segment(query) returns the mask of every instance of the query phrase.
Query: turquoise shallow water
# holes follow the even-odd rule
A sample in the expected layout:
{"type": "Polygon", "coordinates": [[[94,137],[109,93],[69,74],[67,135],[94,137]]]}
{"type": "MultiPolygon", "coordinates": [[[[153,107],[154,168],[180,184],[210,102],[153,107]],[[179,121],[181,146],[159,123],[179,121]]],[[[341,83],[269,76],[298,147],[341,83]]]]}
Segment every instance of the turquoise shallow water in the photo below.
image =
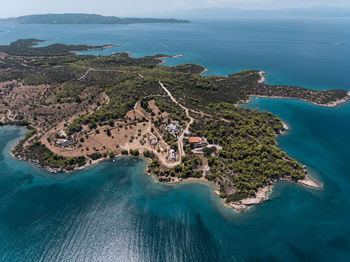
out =
{"type": "MultiPolygon", "coordinates": [[[[9,157],[9,148],[25,132],[19,128],[3,127],[0,132],[0,261],[350,261],[350,168],[348,164],[350,157],[350,102],[337,108],[323,108],[297,101],[256,98],[247,107],[271,111],[283,119],[292,128],[288,135],[279,137],[280,147],[298,160],[307,165],[313,175],[324,184],[324,190],[313,190],[286,183],[278,184],[271,195],[271,200],[251,209],[247,213],[238,214],[221,206],[218,198],[211,194],[208,186],[197,184],[166,186],[155,183],[144,174],[144,162],[136,159],[122,159],[116,162],[105,162],[95,167],[68,176],[64,175],[52,176],[27,163],[18,161],[9,157]]],[[[269,83],[299,84],[310,88],[321,89],[334,87],[350,90],[348,75],[350,60],[350,19],[338,20],[273,20],[199,21],[190,25],[147,25],[113,26],[108,25],[72,26],[0,25],[0,43],[6,43],[21,38],[33,37],[67,43],[120,44],[119,48],[102,51],[103,54],[120,51],[131,51],[134,56],[150,55],[155,53],[184,54],[183,59],[169,60],[170,64],[195,61],[210,69],[209,73],[226,74],[248,68],[267,70],[269,83]]]]}

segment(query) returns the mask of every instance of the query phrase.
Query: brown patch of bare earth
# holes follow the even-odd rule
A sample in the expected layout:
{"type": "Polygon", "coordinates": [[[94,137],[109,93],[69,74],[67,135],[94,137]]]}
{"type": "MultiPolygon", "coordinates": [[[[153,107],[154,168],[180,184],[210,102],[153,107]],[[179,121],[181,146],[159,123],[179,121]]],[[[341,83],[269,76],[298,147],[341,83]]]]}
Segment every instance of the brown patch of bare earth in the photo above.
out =
{"type": "Polygon", "coordinates": [[[86,88],[81,96],[83,102],[79,103],[75,102],[67,102],[57,103],[54,93],[58,91],[59,86],[55,85],[40,85],[36,86],[24,85],[23,83],[15,81],[0,82],[0,120],[5,122],[23,119],[27,120],[39,131],[45,132],[62,122],[69,123],[73,116],[76,117],[82,113],[91,112],[97,108],[95,101],[108,101],[108,98],[105,93],[101,93],[98,88],[92,87],[86,88]],[[89,97],[93,97],[96,99],[93,103],[89,102],[89,97]]]}
{"type": "MultiPolygon", "coordinates": [[[[56,134],[65,135],[65,121],[59,123],[56,127],[49,130],[45,134],[40,140],[44,144],[53,152],[66,157],[72,157],[85,156],[88,160],[90,155],[97,152],[102,154],[112,152],[118,155],[123,150],[137,149],[141,154],[145,151],[153,152],[158,158],[163,165],[171,168],[175,166],[174,162],[168,160],[168,153],[171,147],[166,144],[158,130],[153,126],[150,114],[146,112],[137,104],[135,108],[128,112],[124,118],[114,122],[114,127],[109,126],[97,127],[96,129],[90,130],[88,126],[83,126],[83,129],[80,133],[73,135],[73,140],[78,142],[74,145],[66,147],[61,147],[56,145],[56,134]],[[152,145],[149,138],[157,138],[158,144],[152,145]],[[109,137],[107,130],[111,131],[109,137]],[[143,119],[147,120],[143,122],[139,122],[143,119]],[[151,133],[151,127],[155,129],[151,133]]],[[[152,101],[151,106],[155,112],[160,112],[152,101]]],[[[68,123],[74,120],[75,116],[68,120],[68,123]]],[[[91,165],[98,161],[91,161],[91,165]]],[[[167,117],[166,112],[163,117],[167,117]]]]}
{"type": "Polygon", "coordinates": [[[9,55],[5,53],[0,51],[0,58],[4,58],[9,56],[9,55]]]}

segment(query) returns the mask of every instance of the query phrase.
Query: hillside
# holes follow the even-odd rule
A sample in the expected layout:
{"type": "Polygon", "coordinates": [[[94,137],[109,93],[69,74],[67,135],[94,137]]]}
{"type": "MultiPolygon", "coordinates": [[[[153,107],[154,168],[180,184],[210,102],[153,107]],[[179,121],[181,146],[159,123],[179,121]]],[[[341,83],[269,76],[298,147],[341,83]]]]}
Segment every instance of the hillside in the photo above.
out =
{"type": "Polygon", "coordinates": [[[166,19],[140,18],[122,18],[111,16],[105,16],[93,14],[43,14],[39,15],[31,15],[18,17],[14,18],[0,19],[0,23],[13,24],[124,24],[147,23],[186,23],[190,22],[186,20],[166,19]]]}

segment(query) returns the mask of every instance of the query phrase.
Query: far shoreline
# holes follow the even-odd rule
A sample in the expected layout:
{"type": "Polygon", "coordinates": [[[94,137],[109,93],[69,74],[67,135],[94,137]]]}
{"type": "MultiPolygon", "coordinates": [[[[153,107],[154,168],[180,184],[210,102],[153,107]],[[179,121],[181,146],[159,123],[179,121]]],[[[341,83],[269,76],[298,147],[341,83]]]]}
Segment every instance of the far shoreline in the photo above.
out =
{"type": "MultiPolygon", "coordinates": [[[[270,96],[256,95],[251,95],[250,98],[252,97],[261,98],[275,99],[286,100],[290,100],[301,101],[306,103],[309,104],[326,108],[335,108],[350,101],[350,91],[346,94],[348,94],[348,97],[342,99],[326,104],[319,104],[308,101],[304,99],[293,98],[289,97],[270,96]]],[[[249,100],[245,101],[239,105],[241,105],[248,104],[253,101],[250,100],[252,99],[247,99],[249,100]]]]}
{"type": "MultiPolygon", "coordinates": [[[[250,95],[248,100],[239,103],[239,105],[246,104],[250,103],[252,97],[262,98],[277,99],[293,100],[305,102],[309,104],[315,105],[318,106],[330,108],[334,108],[339,106],[350,101],[350,91],[347,91],[347,96],[341,99],[325,104],[319,104],[312,102],[309,101],[305,99],[299,98],[286,97],[276,96],[253,95],[250,95]]],[[[264,84],[267,80],[265,76],[268,73],[264,71],[259,71],[258,74],[260,75],[260,79],[258,81],[259,84],[264,84]]]]}

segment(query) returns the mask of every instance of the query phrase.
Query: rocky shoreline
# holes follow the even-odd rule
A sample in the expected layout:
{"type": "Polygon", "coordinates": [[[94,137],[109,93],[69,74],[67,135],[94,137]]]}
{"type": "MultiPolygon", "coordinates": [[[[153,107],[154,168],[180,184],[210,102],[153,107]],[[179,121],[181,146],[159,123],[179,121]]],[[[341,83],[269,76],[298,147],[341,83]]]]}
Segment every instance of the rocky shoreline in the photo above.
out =
{"type": "MultiPolygon", "coordinates": [[[[255,95],[251,95],[247,101],[242,102],[242,104],[246,104],[250,102],[251,102],[251,98],[252,96],[264,98],[281,99],[288,99],[297,100],[313,104],[319,106],[333,108],[338,106],[349,101],[350,99],[350,90],[345,97],[341,99],[325,104],[320,104],[300,98],[283,97],[279,96],[273,96],[255,95]]],[[[264,75],[268,74],[267,73],[263,71],[259,71],[258,74],[260,75],[260,79],[258,81],[259,84],[262,84],[266,82],[266,78],[264,75]]]]}
{"type": "Polygon", "coordinates": [[[159,64],[157,65],[162,65],[166,63],[166,61],[162,59],[173,59],[181,57],[183,57],[183,55],[181,54],[177,54],[179,55],[169,56],[157,57],[156,59],[160,60],[159,64]]]}
{"type": "Polygon", "coordinates": [[[266,201],[270,200],[269,195],[272,191],[274,185],[279,182],[286,182],[295,183],[309,188],[316,189],[322,189],[323,185],[308,175],[306,175],[305,179],[295,182],[290,179],[283,179],[272,184],[259,189],[255,197],[252,197],[241,200],[237,202],[232,202],[225,204],[227,205],[235,210],[239,212],[248,211],[249,207],[260,204],[266,201]]]}
{"type": "Polygon", "coordinates": [[[210,70],[206,68],[201,72],[200,71],[199,75],[202,75],[209,71],[210,70]]]}
{"type": "MultiPolygon", "coordinates": [[[[316,103],[303,99],[287,97],[273,96],[254,95],[249,96],[252,97],[269,98],[272,99],[279,99],[294,100],[301,101],[315,105],[323,107],[333,108],[350,101],[350,90],[347,94],[347,96],[341,99],[325,104],[320,104],[316,103]]],[[[245,104],[251,102],[251,98],[247,99],[249,100],[243,102],[242,104],[245,104]]]]}
{"type": "Polygon", "coordinates": [[[24,161],[28,162],[41,169],[48,172],[53,174],[64,173],[68,173],[68,171],[67,170],[63,170],[59,168],[54,168],[46,166],[43,166],[38,163],[38,161],[31,159],[29,159],[25,157],[20,156],[16,156],[11,152],[11,156],[16,159],[20,161],[24,161]]]}
{"type": "Polygon", "coordinates": [[[86,51],[93,51],[102,50],[110,48],[118,47],[118,45],[105,45],[105,46],[94,48],[87,49],[86,51]]]}
{"type": "MultiPolygon", "coordinates": [[[[283,179],[274,181],[274,183],[268,185],[262,188],[260,188],[254,197],[250,197],[236,202],[231,202],[227,203],[225,198],[221,198],[221,203],[225,206],[234,210],[238,212],[243,212],[248,210],[252,206],[258,205],[266,201],[270,200],[269,195],[272,192],[274,185],[280,182],[286,182],[293,183],[310,188],[315,189],[322,189],[324,185],[317,181],[309,175],[306,175],[304,179],[296,182],[291,180],[290,178],[283,179]]],[[[208,180],[203,177],[201,178],[196,178],[180,179],[176,181],[170,182],[162,182],[157,179],[157,177],[151,174],[147,173],[147,175],[151,176],[153,179],[159,183],[169,185],[177,185],[187,183],[199,183],[207,185],[214,188],[213,193],[219,197],[221,197],[220,195],[219,186],[208,180]]]]}
{"type": "Polygon", "coordinates": [[[259,72],[260,78],[258,81],[259,84],[263,84],[262,83],[266,82],[266,79],[264,75],[267,73],[263,71],[259,71],[258,74],[259,72]]]}
{"type": "MultiPolygon", "coordinates": [[[[294,183],[311,188],[316,189],[321,189],[323,185],[308,175],[306,175],[305,179],[295,182],[290,179],[285,179],[279,180],[262,188],[260,188],[254,197],[250,197],[236,202],[231,202],[227,203],[225,198],[221,200],[222,204],[227,207],[231,208],[236,211],[241,212],[246,211],[252,206],[257,205],[269,200],[269,195],[272,191],[274,185],[279,182],[289,182],[294,183]]],[[[39,168],[53,174],[64,173],[69,174],[77,171],[82,170],[95,165],[101,162],[107,159],[100,159],[92,161],[87,163],[83,166],[75,168],[71,170],[67,170],[59,168],[54,168],[40,165],[38,161],[21,156],[15,156],[11,149],[11,156],[16,159],[20,161],[25,161],[29,162],[39,168]]],[[[142,157],[138,157],[145,160],[147,164],[145,168],[145,173],[153,178],[159,183],[167,185],[175,185],[192,182],[195,183],[201,183],[210,186],[214,188],[213,193],[220,197],[219,186],[203,177],[201,178],[197,178],[179,179],[175,181],[171,182],[162,182],[157,179],[157,177],[152,174],[146,172],[149,161],[142,157]]],[[[126,156],[117,156],[115,159],[122,158],[126,156]]]]}

